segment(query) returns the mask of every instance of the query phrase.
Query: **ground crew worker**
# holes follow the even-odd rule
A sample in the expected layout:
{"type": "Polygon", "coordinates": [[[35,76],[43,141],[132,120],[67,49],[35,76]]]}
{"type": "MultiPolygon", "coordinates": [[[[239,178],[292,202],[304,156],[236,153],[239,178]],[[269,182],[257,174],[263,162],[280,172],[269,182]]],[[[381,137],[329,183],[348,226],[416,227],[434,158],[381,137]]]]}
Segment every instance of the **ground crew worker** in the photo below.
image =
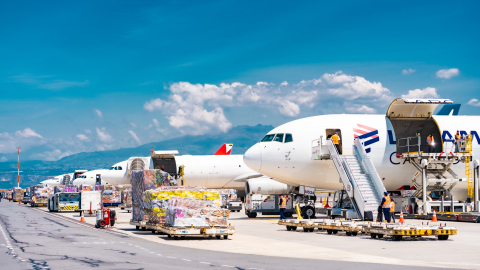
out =
{"type": "Polygon", "coordinates": [[[382,207],[382,209],[385,219],[389,224],[390,222],[390,209],[391,201],[390,197],[389,197],[387,192],[384,192],[384,198],[383,198],[381,203],[382,207]]]}
{"type": "Polygon", "coordinates": [[[433,153],[434,151],[434,139],[432,135],[430,133],[429,136],[427,138],[428,149],[428,153],[433,153]]]}
{"type": "Polygon", "coordinates": [[[342,154],[340,147],[340,140],[341,140],[338,134],[338,132],[334,132],[336,133],[331,137],[331,139],[337,150],[340,155],[342,154]]]}
{"type": "Polygon", "coordinates": [[[391,200],[390,209],[390,216],[392,221],[393,219],[393,223],[395,223],[395,213],[394,215],[395,209],[395,204],[394,200],[391,200]]]}
{"type": "Polygon", "coordinates": [[[280,219],[286,220],[285,219],[287,218],[284,215],[284,214],[286,207],[286,198],[282,195],[280,195],[279,205],[280,213],[280,219]]]}
{"type": "Polygon", "coordinates": [[[457,130],[457,134],[456,132],[454,139],[455,137],[455,152],[460,152],[460,142],[462,138],[462,136],[460,134],[459,130],[457,130]]]}
{"type": "Polygon", "coordinates": [[[36,202],[36,198],[34,194],[32,197],[32,202],[31,206],[34,207],[36,202]]]}

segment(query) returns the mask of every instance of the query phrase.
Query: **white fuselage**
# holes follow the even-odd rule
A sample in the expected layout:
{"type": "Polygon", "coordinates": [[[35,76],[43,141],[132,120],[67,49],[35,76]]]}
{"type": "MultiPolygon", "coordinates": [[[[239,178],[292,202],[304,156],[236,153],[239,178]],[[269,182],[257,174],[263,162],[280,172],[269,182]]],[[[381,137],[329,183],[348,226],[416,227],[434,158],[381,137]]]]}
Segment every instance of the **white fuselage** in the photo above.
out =
{"type": "MultiPolygon", "coordinates": [[[[369,127],[378,130],[378,141],[369,145],[370,151],[369,156],[388,191],[396,190],[405,185],[412,185],[412,180],[416,171],[415,167],[402,159],[396,157],[396,143],[395,134],[390,119],[383,115],[324,115],[300,119],[282,125],[272,130],[267,134],[292,134],[293,141],[287,143],[271,141],[267,142],[260,142],[251,147],[245,154],[244,160],[246,165],[255,171],[283,183],[294,186],[302,185],[321,189],[338,190],[343,188],[336,170],[331,160],[312,160],[312,141],[316,140],[323,136],[324,141],[327,137],[327,130],[337,129],[341,130],[341,139],[343,147],[343,154],[352,156],[354,137],[360,125],[369,127]]],[[[443,136],[443,141],[452,139],[457,130],[464,131],[468,133],[472,132],[472,144],[473,154],[480,150],[476,130],[480,130],[480,117],[474,116],[433,116],[443,136]]],[[[459,182],[453,193],[459,200],[465,200],[467,193],[467,182],[459,182]]],[[[452,166],[452,170],[461,178],[465,178],[465,166],[463,162],[452,166]]],[[[437,142],[440,146],[443,142],[437,142]]]]}

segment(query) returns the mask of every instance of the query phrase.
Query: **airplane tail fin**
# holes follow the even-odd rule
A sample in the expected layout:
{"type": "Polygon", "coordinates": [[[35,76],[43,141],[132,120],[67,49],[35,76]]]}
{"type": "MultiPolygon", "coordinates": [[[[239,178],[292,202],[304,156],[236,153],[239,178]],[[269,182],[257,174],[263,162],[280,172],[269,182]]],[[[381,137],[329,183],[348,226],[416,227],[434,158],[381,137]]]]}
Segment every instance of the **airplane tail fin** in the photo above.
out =
{"type": "Polygon", "coordinates": [[[216,155],[230,155],[233,145],[234,144],[223,144],[217,151],[215,154],[216,155]]]}
{"type": "Polygon", "coordinates": [[[439,110],[441,111],[438,111],[437,115],[458,115],[461,104],[446,104],[439,110]]]}

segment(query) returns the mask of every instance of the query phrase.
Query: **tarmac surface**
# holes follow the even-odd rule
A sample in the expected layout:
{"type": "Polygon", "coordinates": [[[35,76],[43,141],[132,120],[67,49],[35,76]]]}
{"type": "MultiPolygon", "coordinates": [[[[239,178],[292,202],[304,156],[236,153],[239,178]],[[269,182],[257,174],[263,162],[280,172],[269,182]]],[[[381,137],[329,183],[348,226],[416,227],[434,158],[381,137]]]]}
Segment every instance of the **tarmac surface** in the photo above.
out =
{"type": "Polygon", "coordinates": [[[324,232],[305,233],[299,229],[295,232],[286,231],[285,227],[277,225],[277,220],[274,216],[251,219],[246,218],[243,212],[232,213],[230,221],[236,228],[236,233],[227,240],[212,238],[197,238],[191,237],[184,240],[175,240],[147,231],[139,231],[129,224],[130,214],[117,208],[118,222],[115,229],[97,229],[92,226],[96,217],[86,217],[87,223],[79,223],[79,212],[50,213],[44,208],[34,208],[2,200],[0,204],[0,257],[1,269],[86,269],[90,268],[107,269],[245,269],[386,269],[406,269],[434,269],[429,267],[456,269],[480,269],[480,259],[477,254],[480,246],[479,224],[451,222],[447,224],[459,227],[459,235],[453,236],[447,241],[439,241],[432,237],[418,240],[410,240],[395,242],[388,240],[376,240],[366,236],[349,237],[342,234],[328,235],[324,232]]]}

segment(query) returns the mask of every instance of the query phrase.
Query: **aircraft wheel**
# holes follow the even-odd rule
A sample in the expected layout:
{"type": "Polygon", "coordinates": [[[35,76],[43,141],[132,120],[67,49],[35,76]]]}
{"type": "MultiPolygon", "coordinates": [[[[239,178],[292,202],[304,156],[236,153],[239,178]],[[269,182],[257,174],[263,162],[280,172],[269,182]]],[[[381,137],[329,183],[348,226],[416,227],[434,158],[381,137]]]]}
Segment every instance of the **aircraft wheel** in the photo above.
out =
{"type": "Polygon", "coordinates": [[[311,206],[306,206],[302,208],[302,216],[306,219],[310,218],[311,219],[315,219],[315,208],[311,206]]]}

